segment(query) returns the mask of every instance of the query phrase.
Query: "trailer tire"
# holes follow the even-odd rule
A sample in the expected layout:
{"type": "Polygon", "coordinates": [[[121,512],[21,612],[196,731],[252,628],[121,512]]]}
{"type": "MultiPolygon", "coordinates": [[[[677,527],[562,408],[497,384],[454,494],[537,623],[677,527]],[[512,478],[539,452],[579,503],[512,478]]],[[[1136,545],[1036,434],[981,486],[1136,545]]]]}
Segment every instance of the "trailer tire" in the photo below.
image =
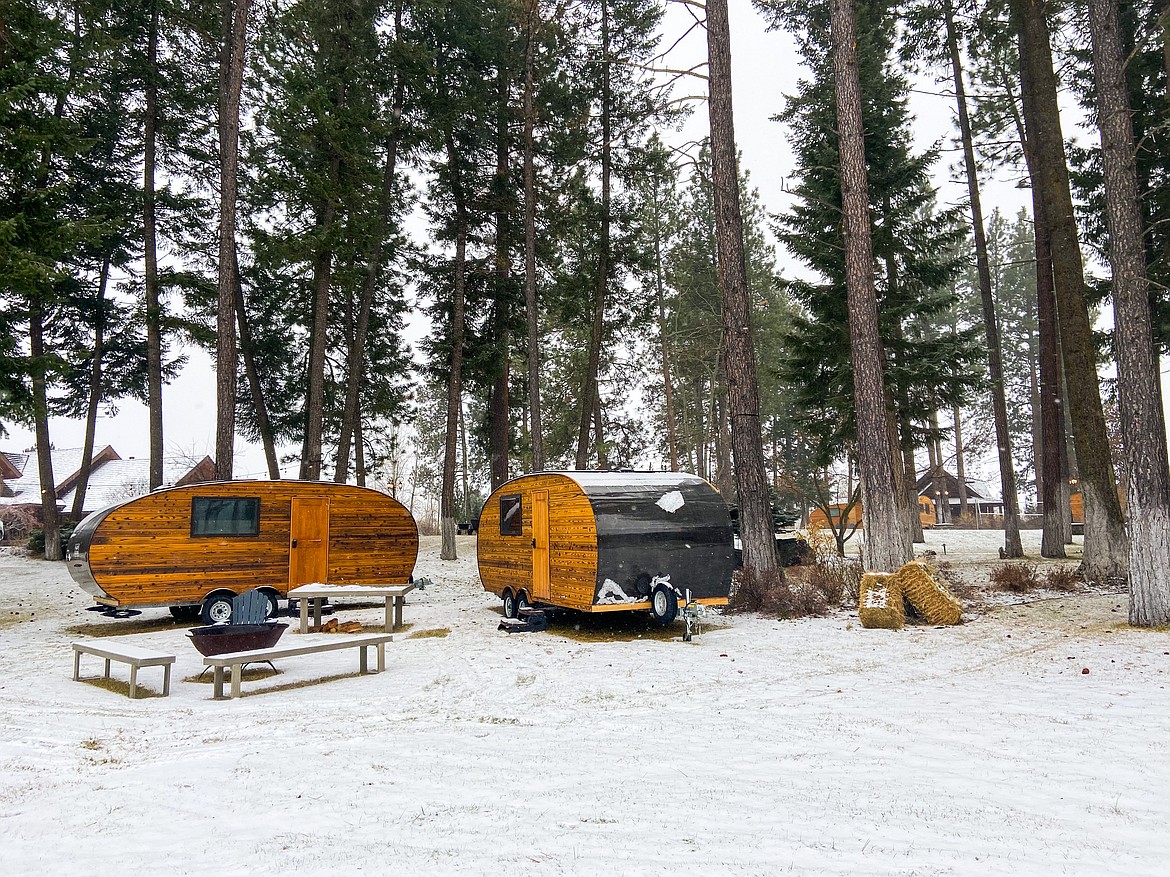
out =
{"type": "Polygon", "coordinates": [[[231,622],[233,609],[232,601],[235,595],[228,591],[220,591],[212,594],[204,599],[200,612],[200,616],[203,622],[208,625],[231,622]]]}
{"type": "Polygon", "coordinates": [[[516,607],[517,617],[519,617],[524,610],[531,608],[531,604],[525,592],[521,591],[518,595],[516,601],[516,607]]]}
{"type": "Polygon", "coordinates": [[[269,607],[265,617],[265,621],[273,621],[281,616],[279,601],[280,596],[278,592],[266,589],[262,589],[262,593],[267,597],[269,603],[269,607]]]}
{"type": "Polygon", "coordinates": [[[517,601],[511,590],[505,590],[502,596],[503,602],[503,613],[505,618],[514,619],[517,617],[517,601]]]}
{"type": "Polygon", "coordinates": [[[673,589],[659,584],[651,594],[651,607],[650,612],[655,621],[664,626],[671,624],[678,615],[678,599],[673,589]]]}

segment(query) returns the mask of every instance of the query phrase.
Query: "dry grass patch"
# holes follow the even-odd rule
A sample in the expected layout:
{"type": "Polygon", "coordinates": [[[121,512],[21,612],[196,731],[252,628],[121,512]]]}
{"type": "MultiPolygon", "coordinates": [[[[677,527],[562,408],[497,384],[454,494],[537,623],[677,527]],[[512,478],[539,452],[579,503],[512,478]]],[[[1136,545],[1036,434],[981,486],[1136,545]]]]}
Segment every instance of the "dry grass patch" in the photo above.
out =
{"type": "Polygon", "coordinates": [[[1039,567],[1034,563],[1021,561],[1002,564],[992,569],[989,576],[992,587],[996,589],[1018,594],[1032,592],[1041,586],[1037,571],[1039,567]]]}
{"type": "Polygon", "coordinates": [[[442,638],[447,637],[450,633],[450,628],[443,627],[443,628],[420,630],[409,634],[406,639],[442,638]]]}

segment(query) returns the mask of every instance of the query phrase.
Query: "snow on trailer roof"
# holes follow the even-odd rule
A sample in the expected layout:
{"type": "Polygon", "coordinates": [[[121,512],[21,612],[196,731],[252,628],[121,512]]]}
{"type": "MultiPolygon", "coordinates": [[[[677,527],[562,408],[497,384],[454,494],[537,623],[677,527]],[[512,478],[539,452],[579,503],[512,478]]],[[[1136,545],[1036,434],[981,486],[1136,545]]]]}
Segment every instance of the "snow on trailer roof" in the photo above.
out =
{"type": "Polygon", "coordinates": [[[545,473],[566,476],[584,488],[627,487],[675,487],[685,484],[709,483],[698,476],[689,473],[611,470],[600,471],[582,470],[571,470],[545,473]]]}

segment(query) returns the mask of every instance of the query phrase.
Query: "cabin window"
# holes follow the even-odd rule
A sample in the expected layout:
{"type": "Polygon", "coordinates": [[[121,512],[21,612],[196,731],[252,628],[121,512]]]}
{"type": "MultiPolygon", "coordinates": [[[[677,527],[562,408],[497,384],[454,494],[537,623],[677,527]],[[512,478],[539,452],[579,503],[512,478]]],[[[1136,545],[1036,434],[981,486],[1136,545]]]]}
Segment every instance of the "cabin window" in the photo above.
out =
{"type": "Polygon", "coordinates": [[[192,502],[191,529],[191,537],[208,536],[254,536],[259,534],[260,500],[254,497],[224,498],[210,497],[193,497],[192,502]]]}
{"type": "Polygon", "coordinates": [[[519,536],[523,535],[522,520],[522,495],[509,495],[500,497],[500,535],[505,536],[519,536]]]}
{"type": "Polygon", "coordinates": [[[832,519],[837,519],[841,517],[841,508],[830,508],[829,512],[832,519]]]}

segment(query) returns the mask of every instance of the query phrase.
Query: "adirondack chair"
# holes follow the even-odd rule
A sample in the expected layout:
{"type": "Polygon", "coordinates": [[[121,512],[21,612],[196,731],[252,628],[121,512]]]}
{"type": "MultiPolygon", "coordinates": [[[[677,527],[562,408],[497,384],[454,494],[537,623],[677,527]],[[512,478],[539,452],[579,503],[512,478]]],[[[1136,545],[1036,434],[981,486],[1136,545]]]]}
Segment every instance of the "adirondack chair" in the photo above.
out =
{"type": "Polygon", "coordinates": [[[267,620],[271,609],[271,602],[267,594],[257,589],[253,589],[233,598],[232,602],[233,606],[231,620],[234,625],[247,624],[262,624],[267,620]]]}

